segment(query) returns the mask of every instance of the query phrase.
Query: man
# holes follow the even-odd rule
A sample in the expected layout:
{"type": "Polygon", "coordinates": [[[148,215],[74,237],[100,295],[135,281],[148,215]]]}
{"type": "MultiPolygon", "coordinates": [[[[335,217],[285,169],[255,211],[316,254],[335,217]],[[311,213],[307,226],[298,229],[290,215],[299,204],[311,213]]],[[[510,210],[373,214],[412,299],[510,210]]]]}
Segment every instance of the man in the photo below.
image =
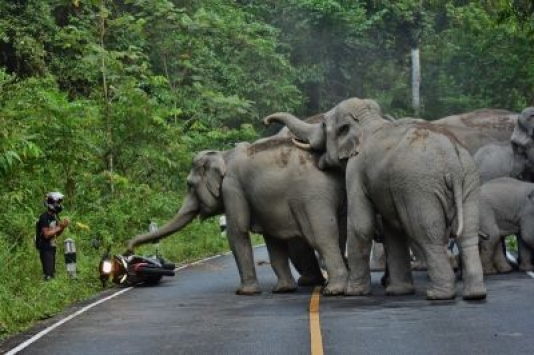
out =
{"type": "Polygon", "coordinates": [[[40,217],[36,225],[36,245],[39,251],[42,267],[44,280],[47,281],[55,277],[55,273],[56,239],[64,230],[69,224],[69,219],[60,220],[59,214],[63,209],[62,203],[64,196],[61,192],[49,192],[46,196],[44,204],[47,209],[40,217]]]}

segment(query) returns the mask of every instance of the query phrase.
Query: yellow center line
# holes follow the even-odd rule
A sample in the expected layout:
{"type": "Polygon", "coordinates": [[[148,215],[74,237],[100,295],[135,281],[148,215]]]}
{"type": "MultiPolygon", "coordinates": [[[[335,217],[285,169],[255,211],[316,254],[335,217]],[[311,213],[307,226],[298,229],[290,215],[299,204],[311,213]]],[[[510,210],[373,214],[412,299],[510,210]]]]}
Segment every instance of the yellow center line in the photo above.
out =
{"type": "Polygon", "coordinates": [[[320,324],[319,307],[320,301],[321,287],[319,286],[314,288],[310,302],[309,309],[310,326],[311,346],[311,355],[324,355],[323,346],[321,330],[320,324]]]}

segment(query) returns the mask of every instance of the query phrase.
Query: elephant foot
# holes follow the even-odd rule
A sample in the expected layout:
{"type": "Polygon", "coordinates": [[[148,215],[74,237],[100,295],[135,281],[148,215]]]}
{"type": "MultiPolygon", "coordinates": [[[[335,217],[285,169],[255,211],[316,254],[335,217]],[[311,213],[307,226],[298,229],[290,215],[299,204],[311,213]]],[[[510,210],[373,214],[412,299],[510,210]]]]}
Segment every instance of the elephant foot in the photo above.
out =
{"type": "Polygon", "coordinates": [[[234,292],[238,295],[253,295],[260,294],[261,292],[261,290],[258,284],[253,284],[255,285],[249,285],[245,286],[243,285],[234,292]]]}
{"type": "Polygon", "coordinates": [[[296,291],[298,287],[296,281],[291,281],[293,282],[278,282],[273,288],[273,293],[287,293],[294,292],[296,291]]]}
{"type": "Polygon", "coordinates": [[[405,283],[400,283],[398,284],[391,284],[386,287],[386,295],[391,296],[407,295],[411,295],[415,293],[415,288],[413,284],[405,283]]]}
{"type": "Polygon", "coordinates": [[[528,263],[521,263],[518,268],[521,271],[525,272],[530,271],[534,271],[534,266],[532,264],[528,263]]]}
{"type": "Polygon", "coordinates": [[[484,275],[494,275],[498,273],[497,269],[493,266],[483,266],[483,271],[484,275]]]}
{"type": "Polygon", "coordinates": [[[301,275],[298,280],[298,286],[304,287],[324,285],[326,281],[324,277],[320,274],[318,275],[301,275]]]}
{"type": "Polygon", "coordinates": [[[343,295],[345,291],[346,283],[346,278],[341,278],[341,280],[339,281],[333,280],[329,280],[326,286],[323,288],[322,293],[325,296],[332,296],[343,295]]]}
{"type": "Polygon", "coordinates": [[[464,288],[462,298],[465,300],[481,300],[486,299],[487,292],[485,287],[482,285],[478,286],[464,286],[464,288]]]}
{"type": "Polygon", "coordinates": [[[455,298],[456,296],[456,292],[454,288],[448,289],[433,287],[428,288],[426,293],[427,297],[427,300],[451,300],[455,298]]]}
{"type": "Polygon", "coordinates": [[[370,286],[366,285],[365,286],[357,285],[353,285],[355,284],[346,286],[344,294],[348,296],[366,296],[371,295],[371,290],[370,286]]]}
{"type": "Polygon", "coordinates": [[[327,286],[323,288],[322,292],[323,296],[336,296],[343,295],[345,291],[345,288],[342,286],[335,286],[333,287],[327,286]]]}
{"type": "Polygon", "coordinates": [[[513,267],[510,264],[506,263],[504,264],[498,264],[497,263],[496,268],[498,272],[499,273],[509,273],[513,271],[513,267]]]}

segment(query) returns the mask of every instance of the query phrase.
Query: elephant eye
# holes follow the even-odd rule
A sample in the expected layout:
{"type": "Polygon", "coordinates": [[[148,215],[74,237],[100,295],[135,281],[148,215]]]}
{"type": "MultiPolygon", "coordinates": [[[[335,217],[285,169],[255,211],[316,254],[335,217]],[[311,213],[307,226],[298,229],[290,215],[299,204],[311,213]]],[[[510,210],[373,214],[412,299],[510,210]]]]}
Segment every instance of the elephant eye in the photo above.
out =
{"type": "Polygon", "coordinates": [[[350,126],[349,124],[345,124],[339,127],[338,128],[338,135],[340,136],[345,135],[349,132],[350,128],[350,126]]]}
{"type": "Polygon", "coordinates": [[[190,188],[194,188],[194,184],[195,185],[192,179],[188,178],[186,181],[187,187],[190,188]]]}

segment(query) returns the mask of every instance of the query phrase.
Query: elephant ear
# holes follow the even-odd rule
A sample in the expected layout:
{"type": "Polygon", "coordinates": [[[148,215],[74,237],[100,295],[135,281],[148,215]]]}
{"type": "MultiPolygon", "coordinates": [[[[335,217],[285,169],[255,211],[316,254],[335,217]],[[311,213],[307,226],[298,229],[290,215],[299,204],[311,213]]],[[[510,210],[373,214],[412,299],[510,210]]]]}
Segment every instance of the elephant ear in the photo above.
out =
{"type": "MultiPolygon", "coordinates": [[[[338,148],[338,156],[340,160],[346,159],[359,154],[360,148],[363,143],[363,131],[354,127],[353,125],[350,126],[346,125],[346,129],[338,133],[338,139],[339,143],[338,148]]],[[[353,108],[352,118],[354,119],[356,127],[360,125],[362,120],[372,119],[373,120],[378,119],[382,121],[384,116],[382,113],[381,109],[377,102],[371,99],[364,99],[357,102],[357,106],[353,108]]]]}
{"type": "Polygon", "coordinates": [[[217,198],[219,198],[223,179],[226,173],[226,164],[222,156],[221,152],[215,151],[208,151],[204,157],[203,166],[205,172],[204,177],[207,188],[210,193],[217,198]]]}
{"type": "Polygon", "coordinates": [[[363,141],[363,135],[361,134],[358,135],[350,131],[345,137],[341,138],[338,148],[338,156],[340,160],[350,159],[350,157],[358,155],[360,147],[363,141]]]}
{"type": "Polygon", "coordinates": [[[375,101],[371,99],[364,99],[363,101],[366,105],[366,109],[367,109],[369,114],[373,116],[379,116],[382,118],[386,117],[385,116],[382,112],[382,110],[379,104],[375,101]]]}

